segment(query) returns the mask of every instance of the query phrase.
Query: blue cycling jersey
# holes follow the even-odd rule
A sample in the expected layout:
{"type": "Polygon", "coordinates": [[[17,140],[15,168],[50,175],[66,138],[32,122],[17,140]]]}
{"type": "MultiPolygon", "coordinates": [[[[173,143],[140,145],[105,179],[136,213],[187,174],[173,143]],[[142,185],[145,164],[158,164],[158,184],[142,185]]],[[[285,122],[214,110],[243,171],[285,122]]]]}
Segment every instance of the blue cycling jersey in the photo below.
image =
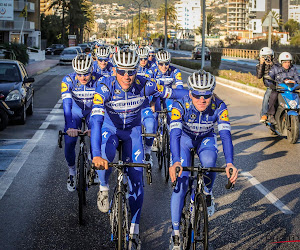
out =
{"type": "Polygon", "coordinates": [[[89,113],[91,111],[93,103],[93,98],[98,80],[103,76],[93,71],[90,82],[83,86],[79,81],[75,72],[73,72],[63,78],[61,85],[61,95],[63,102],[63,106],[66,125],[66,128],[75,128],[73,126],[72,111],[74,114],[75,110],[79,110],[86,111],[85,113],[89,113]]]}
{"type": "Polygon", "coordinates": [[[150,67],[151,69],[151,63],[150,65],[149,60],[146,65],[143,67],[142,67],[139,65],[137,69],[137,75],[144,76],[145,76],[145,75],[147,72],[150,67]]]}
{"type": "Polygon", "coordinates": [[[113,75],[113,64],[110,62],[108,62],[107,66],[103,70],[99,67],[97,59],[95,62],[94,60],[93,67],[93,71],[97,73],[103,75],[101,76],[109,77],[113,75]]]}
{"type": "Polygon", "coordinates": [[[183,83],[181,74],[180,70],[170,65],[169,68],[166,73],[162,73],[157,66],[154,67],[149,69],[145,75],[145,77],[153,78],[156,79],[157,83],[160,85],[167,86],[172,88],[173,83],[175,86],[176,84],[176,88],[183,88],[183,83]]]}
{"type": "Polygon", "coordinates": [[[180,162],[181,158],[180,151],[180,139],[182,134],[189,138],[192,140],[197,140],[205,137],[214,135],[214,124],[218,122],[218,129],[222,142],[226,163],[233,163],[233,148],[231,136],[231,129],[229,120],[227,107],[225,103],[217,97],[213,96],[210,104],[206,110],[202,112],[198,111],[193,104],[191,98],[187,95],[182,98],[183,99],[178,100],[173,103],[170,127],[170,143],[173,162],[180,162]]]}

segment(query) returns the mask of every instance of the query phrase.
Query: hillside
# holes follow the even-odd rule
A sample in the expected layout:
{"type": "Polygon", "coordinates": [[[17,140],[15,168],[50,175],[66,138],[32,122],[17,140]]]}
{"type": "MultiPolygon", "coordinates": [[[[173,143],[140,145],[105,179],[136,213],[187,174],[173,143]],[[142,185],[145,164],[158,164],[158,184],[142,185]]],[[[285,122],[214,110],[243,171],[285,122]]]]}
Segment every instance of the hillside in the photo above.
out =
{"type": "MultiPolygon", "coordinates": [[[[121,5],[125,6],[129,4],[134,1],[126,0],[93,0],[92,2],[96,4],[101,4],[118,3],[120,5],[121,5]]],[[[151,0],[151,8],[159,8],[160,5],[164,3],[164,0],[151,0]]],[[[168,0],[168,4],[170,2],[174,2],[174,0],[168,0]]],[[[147,1],[145,1],[145,5],[147,6],[147,1]]],[[[143,0],[138,0],[136,1],[140,2],[143,0]]]]}

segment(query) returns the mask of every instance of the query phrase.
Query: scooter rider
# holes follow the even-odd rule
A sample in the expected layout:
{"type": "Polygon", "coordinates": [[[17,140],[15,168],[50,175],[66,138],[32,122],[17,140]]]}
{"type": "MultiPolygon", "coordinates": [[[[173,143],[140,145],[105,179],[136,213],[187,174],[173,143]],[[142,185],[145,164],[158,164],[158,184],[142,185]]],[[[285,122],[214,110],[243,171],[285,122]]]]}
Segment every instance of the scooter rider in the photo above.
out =
{"type": "Polygon", "coordinates": [[[276,111],[275,108],[276,102],[277,104],[278,92],[276,91],[276,87],[277,83],[279,83],[283,82],[285,78],[291,78],[295,80],[298,84],[300,83],[300,79],[296,67],[292,65],[292,61],[293,59],[292,55],[288,52],[284,52],[279,55],[278,59],[279,63],[280,64],[275,64],[271,69],[270,68],[269,77],[274,80],[267,80],[271,89],[272,89],[269,101],[268,119],[271,123],[275,125],[276,121],[274,117],[276,111]]]}
{"type": "Polygon", "coordinates": [[[259,79],[263,78],[264,85],[268,88],[267,89],[264,96],[262,104],[261,117],[260,122],[266,122],[267,118],[268,107],[269,99],[272,89],[269,86],[269,84],[265,77],[266,76],[268,75],[270,70],[275,63],[274,55],[274,51],[270,48],[268,47],[264,47],[260,50],[259,57],[259,64],[256,65],[256,70],[257,78],[259,79]]]}

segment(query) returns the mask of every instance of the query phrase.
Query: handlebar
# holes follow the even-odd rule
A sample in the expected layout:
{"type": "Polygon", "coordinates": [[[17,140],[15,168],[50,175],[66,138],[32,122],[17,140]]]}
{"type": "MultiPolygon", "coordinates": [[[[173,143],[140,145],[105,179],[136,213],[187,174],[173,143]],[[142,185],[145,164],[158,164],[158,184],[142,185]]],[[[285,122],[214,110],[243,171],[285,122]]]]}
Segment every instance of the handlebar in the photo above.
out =
{"type": "MultiPolygon", "coordinates": [[[[183,171],[198,172],[202,173],[202,174],[206,172],[226,172],[225,168],[213,168],[195,167],[182,167],[183,171]]],[[[180,171],[180,167],[176,167],[176,181],[172,183],[172,187],[174,188],[176,186],[177,182],[177,178],[180,171]]],[[[225,186],[226,189],[234,188],[234,184],[231,183],[228,177],[228,181],[226,185],[225,186]]],[[[233,169],[231,168],[230,167],[229,172],[231,178],[232,173],[233,173],[233,169]]]]}
{"type": "MultiPolygon", "coordinates": [[[[141,167],[146,169],[147,183],[148,185],[152,184],[152,172],[151,165],[150,163],[144,164],[146,163],[124,163],[123,161],[119,161],[116,163],[108,163],[108,167],[112,167],[116,168],[120,170],[126,167],[141,167]]],[[[93,162],[92,164],[92,168],[98,170],[98,169],[93,162]]]]}
{"type": "MultiPolygon", "coordinates": [[[[60,130],[59,133],[58,140],[58,144],[59,148],[62,148],[62,143],[63,135],[68,135],[67,133],[60,130]]],[[[88,134],[83,132],[84,131],[80,131],[79,133],[78,131],[78,136],[80,137],[84,137],[89,135],[88,134]]]]}

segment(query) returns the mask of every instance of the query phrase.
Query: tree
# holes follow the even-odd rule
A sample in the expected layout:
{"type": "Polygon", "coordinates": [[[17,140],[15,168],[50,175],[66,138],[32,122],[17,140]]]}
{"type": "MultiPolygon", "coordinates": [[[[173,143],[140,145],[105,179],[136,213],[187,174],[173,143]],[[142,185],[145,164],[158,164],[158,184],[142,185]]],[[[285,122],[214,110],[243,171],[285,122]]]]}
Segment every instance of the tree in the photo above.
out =
{"type": "Polygon", "coordinates": [[[300,31],[299,31],[295,33],[290,42],[290,44],[296,46],[300,46],[300,31]]]}
{"type": "Polygon", "coordinates": [[[239,39],[237,35],[230,35],[226,37],[225,36],[225,40],[228,44],[229,43],[230,46],[233,46],[238,44],[239,39]]]}
{"type": "Polygon", "coordinates": [[[289,19],[284,25],[284,29],[289,33],[290,37],[293,37],[296,32],[300,29],[300,23],[292,19],[289,19]]]}
{"type": "Polygon", "coordinates": [[[61,41],[62,35],[62,31],[60,25],[62,21],[60,17],[55,15],[49,15],[45,16],[44,12],[42,15],[41,13],[41,38],[47,40],[47,45],[50,45],[54,43],[58,43],[61,41]]]}
{"type": "MultiPolygon", "coordinates": [[[[271,12],[277,23],[278,23],[279,27],[283,25],[283,21],[284,20],[280,19],[280,16],[277,12],[273,11],[271,12]]],[[[265,14],[262,19],[262,24],[264,21],[267,17],[269,13],[265,13],[265,14]]]]}
{"type": "MultiPolygon", "coordinates": [[[[172,21],[170,22],[175,22],[177,19],[177,13],[174,5],[172,4],[167,4],[167,20],[172,21]]],[[[159,9],[158,12],[157,16],[157,20],[160,20],[164,19],[165,15],[165,4],[162,4],[159,9]]]]}
{"type": "Polygon", "coordinates": [[[198,35],[201,35],[202,33],[202,27],[200,26],[195,29],[195,33],[198,35]]]}
{"type": "Polygon", "coordinates": [[[209,36],[213,27],[215,26],[215,21],[216,23],[215,16],[214,18],[213,14],[209,13],[206,18],[207,23],[206,28],[207,26],[207,35],[209,36]]]}

